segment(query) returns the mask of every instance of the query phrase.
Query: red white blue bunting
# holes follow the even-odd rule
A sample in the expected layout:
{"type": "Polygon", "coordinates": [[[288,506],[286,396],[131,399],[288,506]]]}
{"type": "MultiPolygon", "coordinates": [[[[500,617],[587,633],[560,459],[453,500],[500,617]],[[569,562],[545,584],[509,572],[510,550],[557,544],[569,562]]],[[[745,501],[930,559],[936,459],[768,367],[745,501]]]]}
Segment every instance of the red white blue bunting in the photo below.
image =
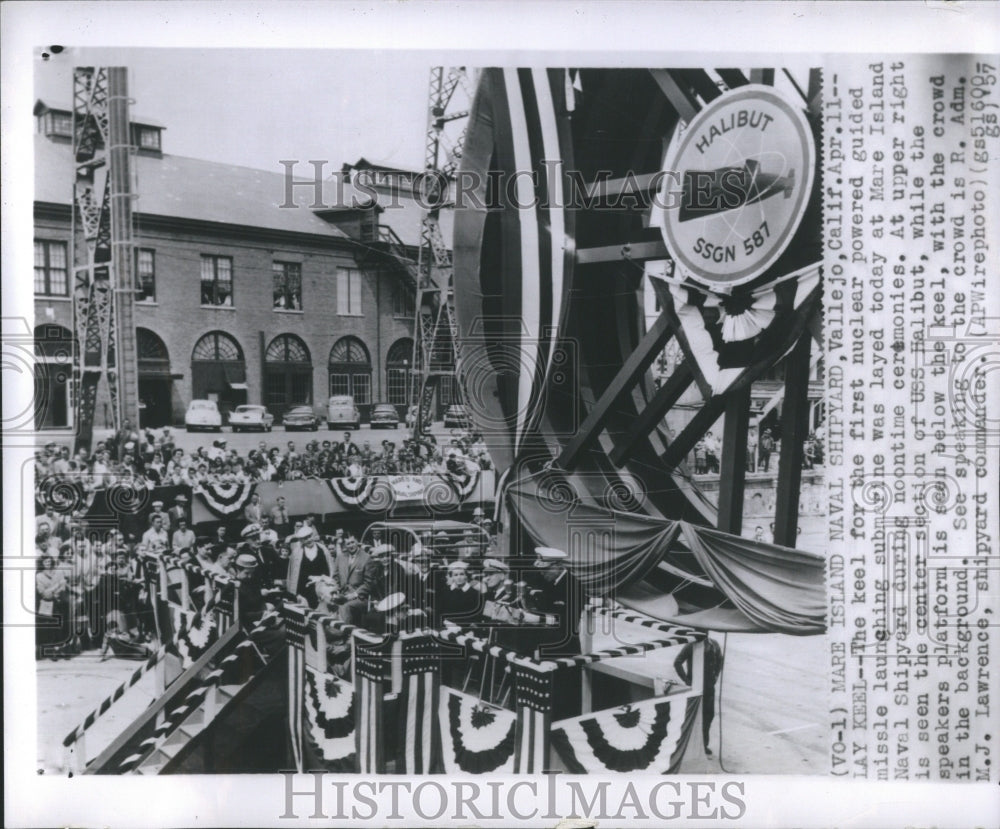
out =
{"type": "Polygon", "coordinates": [[[328,479],[329,486],[341,504],[347,507],[363,507],[372,496],[377,481],[376,477],[363,476],[359,477],[337,478],[328,479]]]}
{"type": "Polygon", "coordinates": [[[553,723],[551,734],[551,744],[572,773],[629,773],[639,771],[652,774],[664,774],[676,771],[680,763],[697,716],[699,698],[653,699],[553,723]]]}
{"type": "Polygon", "coordinates": [[[514,773],[514,761],[516,713],[484,704],[473,696],[442,687],[439,713],[445,773],[484,773],[489,772],[514,773]]]}
{"type": "Polygon", "coordinates": [[[254,491],[255,486],[252,482],[217,483],[205,482],[194,489],[195,493],[200,496],[210,511],[218,517],[224,518],[239,512],[245,507],[254,491]]]}
{"type": "Polygon", "coordinates": [[[315,746],[327,771],[356,771],[356,753],[355,732],[356,720],[354,684],[305,666],[304,716],[305,733],[315,746]]]}

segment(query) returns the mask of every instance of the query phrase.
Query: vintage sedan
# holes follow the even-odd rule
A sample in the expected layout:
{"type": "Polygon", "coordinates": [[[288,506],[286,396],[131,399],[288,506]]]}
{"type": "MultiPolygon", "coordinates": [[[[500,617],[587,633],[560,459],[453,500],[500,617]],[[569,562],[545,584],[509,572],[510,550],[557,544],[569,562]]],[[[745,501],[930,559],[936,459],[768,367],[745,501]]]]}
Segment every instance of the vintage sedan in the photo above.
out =
{"type": "Polygon", "coordinates": [[[343,425],[353,429],[359,429],[361,420],[359,410],[355,403],[354,397],[350,395],[334,395],[329,398],[327,409],[327,427],[332,428],[336,426],[343,425]]]}
{"type": "Polygon", "coordinates": [[[387,403],[378,403],[373,408],[370,419],[370,429],[376,429],[387,428],[396,429],[399,425],[399,418],[397,409],[395,405],[387,403]]]}
{"type": "Polygon", "coordinates": [[[295,406],[286,411],[283,417],[283,423],[285,431],[304,430],[318,431],[320,420],[310,406],[302,405],[304,406],[295,406]]]}
{"type": "Polygon", "coordinates": [[[273,424],[274,416],[262,405],[240,405],[229,415],[229,423],[234,433],[242,431],[257,430],[271,432],[273,424]]]}
{"type": "Polygon", "coordinates": [[[443,419],[443,424],[445,428],[470,428],[471,422],[468,413],[464,405],[460,404],[452,404],[446,409],[443,419]]]}
{"type": "Polygon", "coordinates": [[[196,400],[191,401],[186,411],[185,418],[185,427],[188,432],[199,430],[222,431],[222,417],[216,402],[211,400],[196,400]]]}

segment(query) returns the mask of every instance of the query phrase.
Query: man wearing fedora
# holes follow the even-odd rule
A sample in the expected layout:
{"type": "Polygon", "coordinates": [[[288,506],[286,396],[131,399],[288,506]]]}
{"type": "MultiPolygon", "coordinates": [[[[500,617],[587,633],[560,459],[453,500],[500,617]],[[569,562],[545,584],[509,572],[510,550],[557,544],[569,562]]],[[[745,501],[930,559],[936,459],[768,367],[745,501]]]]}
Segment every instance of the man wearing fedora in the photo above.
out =
{"type": "Polygon", "coordinates": [[[174,499],[174,506],[167,512],[170,532],[173,532],[177,530],[180,521],[183,520],[190,523],[190,517],[188,514],[188,497],[182,493],[178,493],[174,499]]]}

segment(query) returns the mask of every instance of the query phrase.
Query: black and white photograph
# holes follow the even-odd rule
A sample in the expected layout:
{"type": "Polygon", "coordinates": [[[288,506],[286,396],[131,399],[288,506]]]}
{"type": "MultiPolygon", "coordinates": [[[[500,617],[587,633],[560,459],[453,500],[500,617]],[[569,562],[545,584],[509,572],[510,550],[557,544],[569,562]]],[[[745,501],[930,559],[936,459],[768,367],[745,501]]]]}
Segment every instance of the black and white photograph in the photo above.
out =
{"type": "MultiPolygon", "coordinates": [[[[670,48],[617,59],[583,45],[556,53],[371,46],[100,45],[22,42],[19,94],[4,103],[5,143],[15,102],[22,173],[17,268],[4,261],[4,295],[16,290],[23,317],[4,311],[4,364],[27,394],[4,403],[5,559],[5,640],[17,637],[25,715],[15,763],[43,789],[121,797],[129,811],[164,784],[176,799],[166,823],[338,825],[688,825],[706,819],[740,825],[923,825],[908,805],[894,814],[850,811],[851,787],[879,784],[969,793],[968,814],[935,812],[926,825],[980,825],[996,797],[998,537],[1000,295],[997,266],[998,64],[983,54],[832,55],[820,51],[670,48]],[[830,805],[810,813],[790,781],[812,778],[830,805]],[[213,802],[214,786],[246,794],[244,804],[213,802]],[[793,791],[778,814],[767,803],[793,791]]],[[[114,810],[87,797],[88,809],[54,821],[117,826],[114,810]]],[[[10,825],[35,825],[37,800],[10,825]]],[[[544,3],[549,20],[572,7],[544,3]]]]}

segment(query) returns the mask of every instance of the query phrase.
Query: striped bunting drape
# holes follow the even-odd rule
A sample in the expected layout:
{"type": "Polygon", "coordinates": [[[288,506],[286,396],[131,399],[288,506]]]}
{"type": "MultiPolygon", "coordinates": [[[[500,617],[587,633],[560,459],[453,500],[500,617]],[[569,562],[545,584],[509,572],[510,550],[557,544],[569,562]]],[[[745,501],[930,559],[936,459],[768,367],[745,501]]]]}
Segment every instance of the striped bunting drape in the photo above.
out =
{"type": "Polygon", "coordinates": [[[290,646],[288,650],[288,717],[289,733],[293,756],[297,772],[301,774],[304,770],[303,753],[303,716],[304,682],[304,650],[298,647],[290,646]]]}
{"type": "Polygon", "coordinates": [[[356,735],[359,772],[363,774],[378,774],[384,772],[383,764],[384,748],[382,744],[382,719],[383,683],[360,675],[356,691],[359,701],[356,735]]]}
{"type": "Polygon", "coordinates": [[[449,486],[460,500],[467,498],[475,489],[479,481],[480,473],[478,469],[472,470],[467,468],[462,472],[457,474],[449,471],[438,474],[449,486]]]}
{"type": "Polygon", "coordinates": [[[642,772],[652,774],[664,774],[675,772],[679,766],[695,723],[700,702],[700,697],[687,697],[676,700],[653,699],[557,722],[552,725],[551,744],[572,773],[623,773],[642,772]]]}
{"type": "Polygon", "coordinates": [[[432,771],[435,724],[434,720],[435,678],[432,672],[419,672],[405,676],[401,704],[405,713],[403,723],[404,764],[403,769],[406,774],[427,774],[432,771]]]}
{"type": "Polygon", "coordinates": [[[218,637],[218,632],[213,613],[189,612],[180,610],[174,606],[176,628],[178,632],[175,641],[176,650],[182,662],[183,669],[187,669],[196,662],[199,658],[218,637]]]}
{"type": "Polygon", "coordinates": [[[443,689],[438,711],[439,725],[442,743],[444,772],[449,773],[484,773],[488,772],[513,773],[515,769],[515,743],[517,714],[511,711],[485,705],[476,697],[451,689],[443,689]]]}
{"type": "Polygon", "coordinates": [[[779,359],[789,352],[805,329],[808,319],[820,296],[820,266],[815,263],[794,274],[753,291],[737,289],[730,295],[722,297],[700,287],[653,279],[653,285],[671,318],[681,347],[702,392],[707,398],[738,387],[746,370],[779,359]]]}
{"type": "Polygon", "coordinates": [[[343,506],[348,507],[364,506],[373,494],[377,480],[375,477],[364,476],[360,477],[336,478],[327,479],[329,487],[343,506]]]}
{"type": "Polygon", "coordinates": [[[255,489],[255,484],[250,482],[236,482],[227,484],[204,482],[193,490],[202,500],[211,512],[218,517],[225,518],[241,511],[249,501],[255,489]]]}
{"type": "Polygon", "coordinates": [[[327,771],[354,772],[357,765],[355,730],[356,726],[355,705],[355,692],[353,684],[307,666],[305,670],[305,691],[303,697],[305,719],[304,724],[305,732],[315,747],[327,771]]]}
{"type": "Polygon", "coordinates": [[[526,706],[518,705],[515,736],[516,749],[513,770],[515,774],[541,774],[546,769],[551,717],[549,712],[526,706]]]}

